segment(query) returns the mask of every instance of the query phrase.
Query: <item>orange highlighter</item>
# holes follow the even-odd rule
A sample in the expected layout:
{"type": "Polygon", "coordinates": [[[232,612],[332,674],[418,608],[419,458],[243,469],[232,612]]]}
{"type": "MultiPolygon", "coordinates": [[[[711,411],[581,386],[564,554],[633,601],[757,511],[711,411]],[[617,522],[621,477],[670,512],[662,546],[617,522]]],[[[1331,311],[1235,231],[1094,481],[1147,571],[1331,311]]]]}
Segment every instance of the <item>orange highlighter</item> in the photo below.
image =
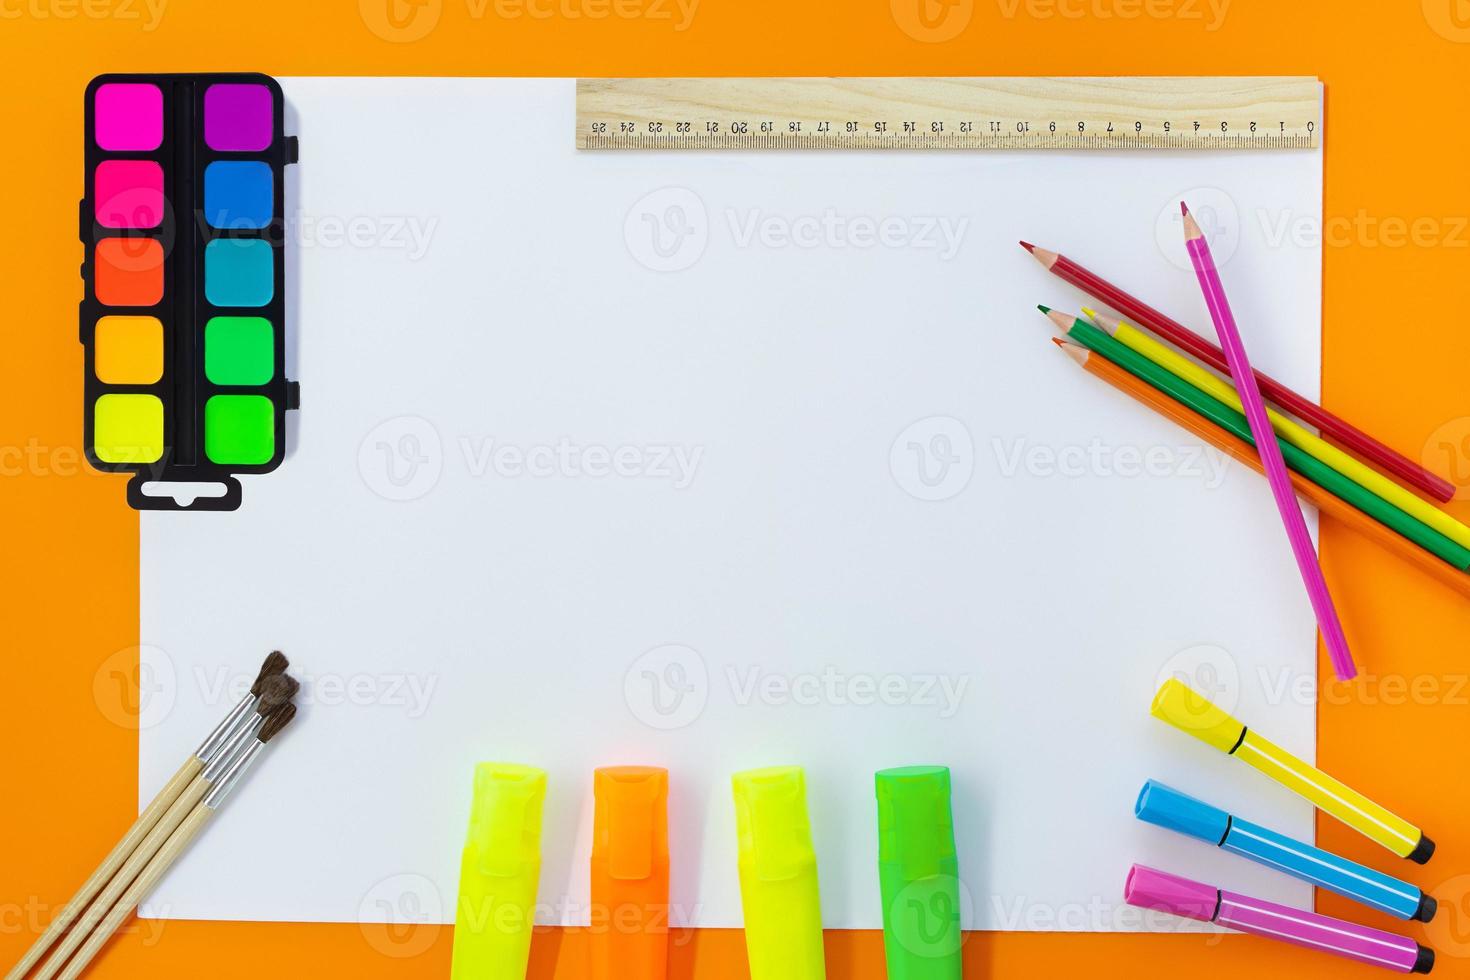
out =
{"type": "Polygon", "coordinates": [[[595,810],[591,869],[592,980],[665,980],[667,968],[669,885],[669,857],[667,827],[668,773],[664,768],[638,766],[602,767],[594,771],[595,810]]]}

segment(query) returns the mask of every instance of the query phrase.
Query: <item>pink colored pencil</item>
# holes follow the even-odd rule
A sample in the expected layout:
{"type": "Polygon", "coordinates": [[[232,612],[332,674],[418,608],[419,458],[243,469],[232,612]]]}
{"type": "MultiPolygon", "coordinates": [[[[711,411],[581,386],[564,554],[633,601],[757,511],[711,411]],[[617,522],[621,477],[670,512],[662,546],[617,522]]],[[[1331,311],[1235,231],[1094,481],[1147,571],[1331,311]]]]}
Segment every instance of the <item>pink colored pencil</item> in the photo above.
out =
{"type": "Polygon", "coordinates": [[[1433,951],[1404,936],[1228,891],[1134,863],[1127,875],[1124,892],[1125,902],[1138,907],[1217,924],[1233,930],[1274,939],[1404,973],[1428,974],[1436,961],[1433,951]]]}
{"type": "Polygon", "coordinates": [[[1354,677],[1357,671],[1296,497],[1257,383],[1206,239],[1185,203],[1181,202],[1186,245],[1236,386],[1272,492],[1337,677],[1345,681],[1354,677]]]}

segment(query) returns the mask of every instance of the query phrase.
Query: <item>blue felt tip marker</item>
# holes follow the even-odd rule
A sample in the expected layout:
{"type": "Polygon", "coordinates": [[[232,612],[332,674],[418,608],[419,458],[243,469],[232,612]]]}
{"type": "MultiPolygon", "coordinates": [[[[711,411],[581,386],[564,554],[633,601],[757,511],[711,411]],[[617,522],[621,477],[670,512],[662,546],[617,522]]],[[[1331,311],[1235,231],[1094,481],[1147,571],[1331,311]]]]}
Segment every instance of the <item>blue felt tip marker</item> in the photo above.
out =
{"type": "Polygon", "coordinates": [[[1436,900],[1413,885],[1337,855],[1241,819],[1151,779],[1145,783],[1135,803],[1135,815],[1141,820],[1209,843],[1404,920],[1431,921],[1437,909],[1436,900]]]}

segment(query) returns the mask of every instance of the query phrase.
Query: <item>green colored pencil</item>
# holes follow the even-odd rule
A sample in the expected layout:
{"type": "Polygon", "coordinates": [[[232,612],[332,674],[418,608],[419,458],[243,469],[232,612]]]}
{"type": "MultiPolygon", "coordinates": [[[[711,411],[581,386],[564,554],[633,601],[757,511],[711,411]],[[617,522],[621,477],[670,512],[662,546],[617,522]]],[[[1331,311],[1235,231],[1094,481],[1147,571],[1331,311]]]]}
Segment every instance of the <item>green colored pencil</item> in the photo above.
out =
{"type": "MultiPolygon", "coordinates": [[[[1255,442],[1244,415],[1118,341],[1103,331],[1084,320],[1039,306],[1040,310],[1074,341],[1106,358],[1150,385],[1200,414],[1253,446],[1255,442]]],[[[1308,454],[1278,437],[1277,441],[1289,467],[1379,522],[1461,570],[1470,570],[1470,550],[1462,546],[1308,454]]]]}

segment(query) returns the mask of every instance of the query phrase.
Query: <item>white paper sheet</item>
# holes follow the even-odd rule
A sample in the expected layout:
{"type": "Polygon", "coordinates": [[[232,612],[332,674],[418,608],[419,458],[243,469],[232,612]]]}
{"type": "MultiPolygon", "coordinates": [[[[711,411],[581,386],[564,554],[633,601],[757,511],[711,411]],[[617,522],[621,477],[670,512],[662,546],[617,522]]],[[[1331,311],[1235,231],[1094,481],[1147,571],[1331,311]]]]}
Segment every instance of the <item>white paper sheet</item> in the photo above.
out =
{"type": "Polygon", "coordinates": [[[249,479],[237,514],[142,515],[142,637],[151,692],[141,739],[140,789],[148,798],[246,685],[265,651],[282,648],[305,679],[301,716],[148,904],[152,916],[270,920],[451,921],[474,762],[512,760],[548,768],[541,922],[585,923],[593,766],[636,762],[670,767],[674,923],[732,927],[741,923],[729,774],[749,766],[804,765],[828,927],[880,926],[872,774],[877,768],[922,762],[950,765],[968,928],[1091,931],[1182,928],[1121,905],[1123,873],[1134,860],[1305,906],[1307,886],[1133,819],[1134,795],[1150,776],[1285,832],[1311,839],[1311,810],[1252,771],[1149,718],[1146,706],[1160,678],[1179,671],[1282,744],[1313,757],[1313,621],[1265,483],[1080,371],[1053,348],[1036,302],[1076,311],[1084,299],[1017,248],[1020,237],[1062,250],[1209,332],[1176,219],[1181,194],[1206,219],[1253,359],[1309,396],[1319,388],[1320,251],[1302,230],[1320,219],[1320,153],[580,154],[572,149],[570,80],[313,79],[283,82],[303,151],[289,190],[295,225],[289,374],[304,386],[289,457],[275,474],[249,479]]]}

